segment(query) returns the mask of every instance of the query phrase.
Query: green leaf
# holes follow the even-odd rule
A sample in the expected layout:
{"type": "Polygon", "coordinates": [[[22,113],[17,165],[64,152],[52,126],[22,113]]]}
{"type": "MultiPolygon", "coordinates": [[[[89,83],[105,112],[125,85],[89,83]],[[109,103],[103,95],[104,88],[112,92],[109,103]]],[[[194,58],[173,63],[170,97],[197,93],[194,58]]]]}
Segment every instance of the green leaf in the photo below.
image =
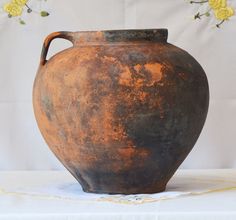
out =
{"type": "Polygon", "coordinates": [[[19,18],[19,22],[21,25],[25,25],[26,24],[24,20],[20,19],[19,18]]]}
{"type": "Polygon", "coordinates": [[[204,15],[208,17],[210,16],[210,13],[208,12],[204,15]]]}
{"type": "Polygon", "coordinates": [[[47,11],[41,11],[40,14],[42,17],[46,17],[50,15],[47,11]]]}
{"type": "Polygon", "coordinates": [[[201,16],[199,12],[194,16],[195,21],[197,19],[201,19],[201,16]]]}

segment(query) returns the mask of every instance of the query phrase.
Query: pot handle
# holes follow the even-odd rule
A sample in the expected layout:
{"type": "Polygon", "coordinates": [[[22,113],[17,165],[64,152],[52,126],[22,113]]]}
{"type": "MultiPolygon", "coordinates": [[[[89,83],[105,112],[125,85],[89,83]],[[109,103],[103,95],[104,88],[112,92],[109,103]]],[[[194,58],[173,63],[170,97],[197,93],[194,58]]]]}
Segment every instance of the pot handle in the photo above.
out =
{"type": "Polygon", "coordinates": [[[45,65],[47,61],[46,58],[50,44],[51,43],[53,39],[57,38],[61,38],[71,41],[74,46],[74,32],[69,32],[63,31],[61,32],[54,32],[48,35],[44,41],[41,54],[40,61],[40,65],[45,65]]]}

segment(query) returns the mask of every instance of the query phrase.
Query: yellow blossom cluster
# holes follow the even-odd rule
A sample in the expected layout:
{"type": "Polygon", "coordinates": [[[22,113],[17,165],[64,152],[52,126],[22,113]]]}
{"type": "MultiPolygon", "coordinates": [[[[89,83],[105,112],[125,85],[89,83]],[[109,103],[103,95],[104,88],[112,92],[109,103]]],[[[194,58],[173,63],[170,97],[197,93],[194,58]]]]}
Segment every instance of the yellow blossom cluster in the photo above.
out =
{"type": "Polygon", "coordinates": [[[23,11],[23,7],[24,7],[28,0],[12,0],[12,1],[5,4],[4,5],[3,7],[4,11],[8,13],[9,15],[14,17],[19,16],[21,15],[23,11]]]}
{"type": "Polygon", "coordinates": [[[230,17],[234,15],[234,9],[231,7],[227,6],[227,0],[209,0],[208,2],[210,7],[214,10],[214,14],[217,19],[220,20],[226,20],[230,17]]]}

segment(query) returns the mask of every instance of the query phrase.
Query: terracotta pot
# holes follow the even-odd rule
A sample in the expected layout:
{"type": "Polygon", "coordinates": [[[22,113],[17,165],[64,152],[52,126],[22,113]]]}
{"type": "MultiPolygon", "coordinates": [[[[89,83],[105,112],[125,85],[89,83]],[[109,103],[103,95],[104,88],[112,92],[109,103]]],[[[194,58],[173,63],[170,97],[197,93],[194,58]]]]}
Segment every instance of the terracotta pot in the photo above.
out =
{"type": "Polygon", "coordinates": [[[151,193],[163,191],[168,181],[193,147],[203,127],[207,114],[209,99],[209,91],[207,79],[203,69],[194,58],[182,49],[167,43],[167,29],[150,29],[148,30],[126,30],[87,32],[58,32],[50,34],[44,42],[39,69],[35,81],[33,93],[33,102],[36,119],[41,132],[49,147],[63,164],[81,184],[84,191],[100,193],[120,193],[124,194],[145,193],[151,193]],[[72,42],[73,46],[55,55],[47,61],[46,57],[50,42],[55,38],[63,38],[72,42]]]}

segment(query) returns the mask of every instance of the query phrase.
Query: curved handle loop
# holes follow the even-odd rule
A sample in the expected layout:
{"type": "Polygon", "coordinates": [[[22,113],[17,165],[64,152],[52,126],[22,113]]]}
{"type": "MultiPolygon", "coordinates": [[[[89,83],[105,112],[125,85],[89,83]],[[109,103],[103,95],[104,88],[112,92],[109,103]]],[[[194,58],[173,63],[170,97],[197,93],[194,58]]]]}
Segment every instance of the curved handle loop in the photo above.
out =
{"type": "Polygon", "coordinates": [[[46,59],[48,51],[50,44],[51,43],[53,39],[58,38],[62,38],[68,40],[72,42],[73,45],[74,43],[74,32],[68,32],[65,31],[61,32],[55,32],[48,35],[44,41],[44,43],[42,49],[40,61],[40,65],[42,65],[46,64],[47,60],[46,59]]]}

